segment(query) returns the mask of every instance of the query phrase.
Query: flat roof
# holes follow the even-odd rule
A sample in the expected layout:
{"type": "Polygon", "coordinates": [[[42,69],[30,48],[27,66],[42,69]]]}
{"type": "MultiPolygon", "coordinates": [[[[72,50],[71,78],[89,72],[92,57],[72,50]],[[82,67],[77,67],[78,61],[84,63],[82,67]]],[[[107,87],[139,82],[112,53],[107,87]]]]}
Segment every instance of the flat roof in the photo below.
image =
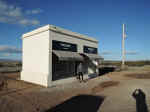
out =
{"type": "Polygon", "coordinates": [[[99,41],[94,38],[90,37],[89,37],[85,35],[84,35],[74,32],[58,27],[57,27],[53,25],[49,25],[48,23],[48,25],[41,27],[30,32],[26,33],[22,35],[22,38],[26,38],[39,33],[50,30],[56,32],[68,35],[72,36],[86,40],[97,42],[99,41]]]}

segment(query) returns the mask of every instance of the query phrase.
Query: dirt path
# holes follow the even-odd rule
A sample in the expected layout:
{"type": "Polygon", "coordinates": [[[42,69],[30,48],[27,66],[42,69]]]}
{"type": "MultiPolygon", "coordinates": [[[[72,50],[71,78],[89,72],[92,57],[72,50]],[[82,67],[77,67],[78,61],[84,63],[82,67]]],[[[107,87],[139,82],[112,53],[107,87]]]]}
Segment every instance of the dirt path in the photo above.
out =
{"type": "Polygon", "coordinates": [[[139,79],[132,77],[127,77],[127,74],[134,74],[137,72],[129,71],[125,71],[123,72],[115,72],[107,74],[103,76],[92,79],[84,83],[80,83],[77,81],[67,84],[61,85],[55,86],[57,87],[45,88],[41,87],[23,83],[10,81],[9,86],[9,88],[16,88],[17,86],[16,92],[10,92],[9,94],[5,94],[2,92],[0,92],[1,97],[0,98],[0,106],[1,104],[0,112],[57,112],[56,110],[60,111],[60,109],[65,109],[70,112],[70,111],[74,112],[76,111],[81,112],[85,111],[86,112],[98,112],[96,111],[103,112],[136,112],[136,102],[134,98],[132,96],[133,91],[137,88],[141,88],[144,92],[146,95],[147,106],[149,107],[150,105],[150,93],[150,79],[139,79]]]}
{"type": "MultiPolygon", "coordinates": [[[[150,110],[150,79],[139,79],[131,77],[126,77],[127,72],[125,72],[123,76],[123,72],[122,75],[112,75],[110,76],[113,80],[120,81],[120,84],[117,86],[115,86],[110,88],[104,89],[105,90],[99,93],[98,94],[98,95],[105,94],[106,97],[103,103],[99,109],[99,112],[136,112],[136,102],[134,98],[132,97],[132,93],[133,93],[135,89],[139,89],[139,88],[143,90],[146,96],[146,100],[147,106],[149,109],[150,110]]],[[[136,75],[136,74],[131,72],[130,74],[136,75]]],[[[150,75],[150,74],[146,74],[149,75],[150,75]]]]}

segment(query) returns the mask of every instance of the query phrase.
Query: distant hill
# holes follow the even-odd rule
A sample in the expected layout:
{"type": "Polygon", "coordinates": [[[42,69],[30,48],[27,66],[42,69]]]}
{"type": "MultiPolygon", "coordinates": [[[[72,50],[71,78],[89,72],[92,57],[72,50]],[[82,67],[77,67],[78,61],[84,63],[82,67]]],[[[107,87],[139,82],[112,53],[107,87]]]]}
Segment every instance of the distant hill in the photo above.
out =
{"type": "MultiPolygon", "coordinates": [[[[139,66],[150,65],[150,60],[139,60],[137,61],[125,61],[125,65],[132,66],[139,66]]],[[[104,65],[110,65],[121,66],[122,62],[120,61],[106,60],[105,60],[101,63],[104,65]]]]}
{"type": "Polygon", "coordinates": [[[23,60],[19,60],[7,59],[0,59],[0,62],[21,62],[23,60]]]}

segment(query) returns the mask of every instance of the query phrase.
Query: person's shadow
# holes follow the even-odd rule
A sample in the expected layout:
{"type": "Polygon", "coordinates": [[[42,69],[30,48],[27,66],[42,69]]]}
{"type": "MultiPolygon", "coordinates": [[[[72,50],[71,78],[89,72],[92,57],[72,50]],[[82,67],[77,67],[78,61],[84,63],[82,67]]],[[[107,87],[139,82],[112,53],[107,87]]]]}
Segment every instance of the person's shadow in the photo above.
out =
{"type": "Polygon", "coordinates": [[[148,110],[146,102],[146,96],[144,92],[140,89],[136,89],[133,93],[132,95],[136,101],[136,111],[139,112],[148,112],[148,110]]]}
{"type": "Polygon", "coordinates": [[[105,96],[99,96],[87,95],[84,94],[80,95],[74,96],[69,99],[65,101],[60,104],[56,105],[56,106],[49,109],[44,112],[97,112],[100,108],[100,107],[104,100],[105,96]]]}

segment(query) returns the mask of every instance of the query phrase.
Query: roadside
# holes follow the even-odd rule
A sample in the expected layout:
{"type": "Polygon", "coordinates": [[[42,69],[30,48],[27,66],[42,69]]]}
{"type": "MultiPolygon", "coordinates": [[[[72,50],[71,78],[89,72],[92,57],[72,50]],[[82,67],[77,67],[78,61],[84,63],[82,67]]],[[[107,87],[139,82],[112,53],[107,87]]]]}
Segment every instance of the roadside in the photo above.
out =
{"type": "MultiPolygon", "coordinates": [[[[150,96],[148,93],[150,93],[150,88],[149,90],[150,85],[149,81],[150,81],[146,76],[150,75],[150,69],[146,68],[146,71],[145,69],[135,70],[137,69],[118,72],[112,72],[96,78],[94,78],[82,83],[79,83],[79,81],[75,81],[71,83],[68,84],[58,85],[54,87],[46,88],[28,83],[23,82],[9,79],[8,84],[8,90],[0,91],[0,104],[1,106],[0,111],[3,112],[45,112],[47,109],[47,112],[51,111],[51,109],[55,110],[55,108],[60,106],[64,107],[64,103],[68,108],[68,105],[72,104],[72,102],[77,100],[78,101],[83,102],[82,98],[83,99],[89,98],[87,105],[84,104],[86,103],[81,103],[84,105],[80,108],[84,110],[84,107],[88,107],[88,111],[87,109],[86,112],[90,112],[90,109],[92,109],[88,104],[93,103],[98,104],[98,106],[94,107],[93,112],[99,111],[104,112],[134,112],[136,111],[135,100],[131,97],[132,93],[136,88],[140,88],[145,92],[147,100],[147,103],[149,106],[150,102],[148,99],[150,96]],[[144,74],[148,74],[144,76],[147,79],[138,79],[135,77],[131,77],[127,75],[132,75],[136,76],[137,74],[141,75],[144,74]],[[102,100],[101,102],[97,102],[97,97],[93,97],[93,96],[97,96],[102,100]],[[91,100],[94,98],[96,100],[91,100]]],[[[18,75],[14,73],[14,77],[15,75],[17,76],[18,75]]],[[[8,75],[10,74],[6,74],[4,75],[8,75]]]]}

